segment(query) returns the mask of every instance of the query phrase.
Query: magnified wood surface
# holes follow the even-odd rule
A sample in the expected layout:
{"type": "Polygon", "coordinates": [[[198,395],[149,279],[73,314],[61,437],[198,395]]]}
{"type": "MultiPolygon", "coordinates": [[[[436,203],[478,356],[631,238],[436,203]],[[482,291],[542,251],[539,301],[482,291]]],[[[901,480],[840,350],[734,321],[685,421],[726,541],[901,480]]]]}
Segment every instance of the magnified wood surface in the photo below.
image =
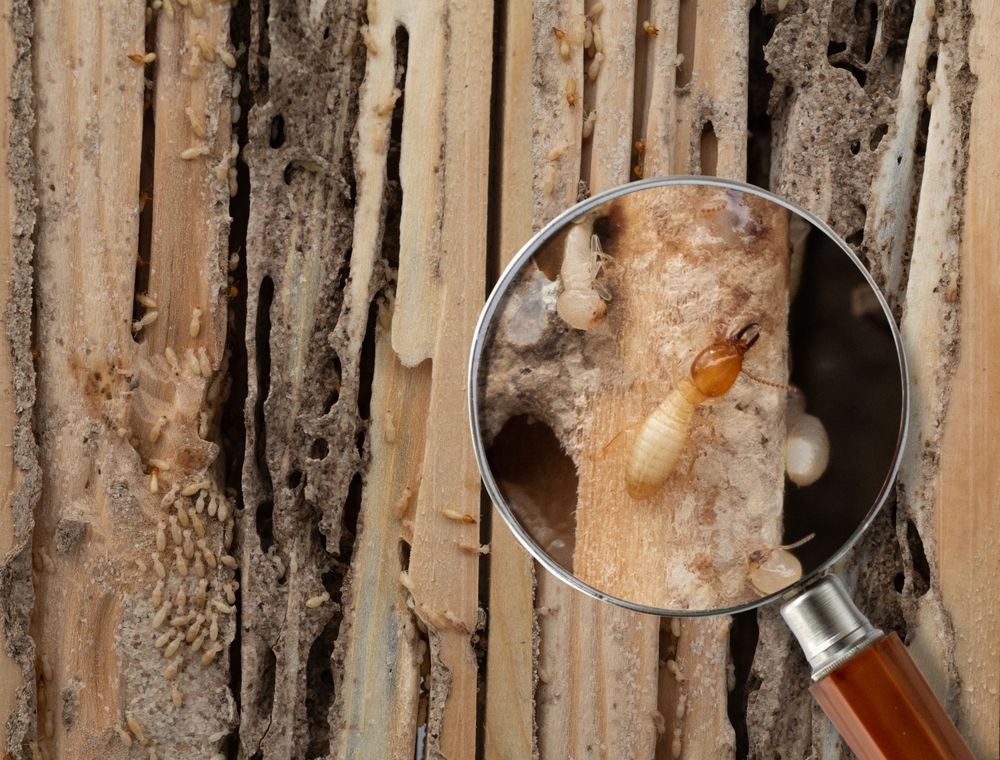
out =
{"type": "Polygon", "coordinates": [[[829,222],[859,252],[895,311],[909,356],[913,407],[906,453],[892,502],[841,568],[859,604],[883,630],[898,630],[979,757],[1000,756],[1000,554],[996,550],[998,474],[992,447],[997,390],[997,123],[1000,9],[988,1],[619,0],[287,2],[0,0],[0,301],[4,303],[0,359],[0,756],[6,758],[849,758],[807,691],[808,669],[774,609],[706,621],[661,620],[602,605],[573,592],[536,567],[482,500],[465,414],[467,348],[488,286],[530,234],[579,198],[641,176],[703,174],[746,180],[790,198],[829,222]]]}

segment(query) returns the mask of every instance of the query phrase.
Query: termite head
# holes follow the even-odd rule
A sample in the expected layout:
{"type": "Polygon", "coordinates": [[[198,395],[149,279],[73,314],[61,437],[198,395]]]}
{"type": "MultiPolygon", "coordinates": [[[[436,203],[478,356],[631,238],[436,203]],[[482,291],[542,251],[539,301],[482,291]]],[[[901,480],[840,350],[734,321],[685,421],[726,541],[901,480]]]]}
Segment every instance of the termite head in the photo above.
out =
{"type": "Polygon", "coordinates": [[[728,337],[717,341],[702,351],[693,361],[691,369],[691,379],[694,386],[707,397],[719,397],[728,392],[740,374],[745,353],[756,343],[760,334],[759,323],[750,322],[728,337]]]}

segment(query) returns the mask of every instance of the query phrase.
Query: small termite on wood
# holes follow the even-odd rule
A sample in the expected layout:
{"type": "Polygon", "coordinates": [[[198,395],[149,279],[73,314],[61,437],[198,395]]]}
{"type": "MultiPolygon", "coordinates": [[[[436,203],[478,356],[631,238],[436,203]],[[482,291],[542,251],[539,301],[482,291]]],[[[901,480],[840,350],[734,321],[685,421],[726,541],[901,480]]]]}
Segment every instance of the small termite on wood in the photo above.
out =
{"type": "Polygon", "coordinates": [[[560,57],[565,61],[569,60],[571,55],[571,51],[569,43],[566,37],[565,31],[557,27],[553,27],[552,31],[557,44],[560,57]]]}
{"type": "Polygon", "coordinates": [[[571,327],[581,330],[591,330],[603,323],[607,314],[606,301],[594,285],[605,259],[599,237],[593,233],[594,216],[586,215],[571,224],[565,240],[564,253],[560,274],[561,292],[557,300],[557,314],[571,327]]]}
{"type": "Polygon", "coordinates": [[[469,554],[484,555],[489,554],[490,549],[490,545],[469,544],[461,542],[456,542],[456,544],[461,551],[469,554]]]}
{"type": "Polygon", "coordinates": [[[566,101],[571,108],[576,106],[577,102],[577,94],[578,90],[577,79],[570,77],[565,82],[564,90],[566,101]]]}
{"type": "Polygon", "coordinates": [[[220,59],[227,68],[233,70],[237,67],[237,62],[233,54],[227,50],[219,48],[217,52],[220,59]]]}
{"type": "Polygon", "coordinates": [[[132,330],[133,334],[136,334],[148,326],[154,323],[158,317],[158,311],[152,310],[144,314],[140,319],[133,322],[132,325],[132,330]]]}
{"type": "Polygon", "coordinates": [[[192,146],[181,151],[179,155],[182,160],[194,160],[203,156],[208,155],[209,151],[208,147],[204,145],[192,146]]]}
{"type": "Polygon", "coordinates": [[[476,524],[478,521],[474,516],[451,509],[442,509],[442,515],[447,519],[468,524],[476,524]]]}
{"type": "Polygon", "coordinates": [[[199,336],[201,328],[201,322],[202,310],[197,307],[193,307],[189,327],[189,334],[191,338],[196,338],[199,336]]]}
{"type": "Polygon", "coordinates": [[[802,564],[790,551],[810,541],[815,537],[815,532],[810,534],[796,542],[771,549],[762,549],[752,552],[749,559],[748,578],[752,586],[762,595],[772,594],[780,591],[802,578],[802,564]]]}
{"type": "Polygon", "coordinates": [[[643,31],[644,31],[647,37],[652,38],[658,36],[660,29],[649,20],[644,20],[642,24],[643,31]]]}
{"type": "Polygon", "coordinates": [[[128,55],[129,60],[138,65],[146,65],[155,62],[157,57],[155,52],[149,52],[144,54],[137,53],[128,55]]]}
{"type": "Polygon", "coordinates": [[[192,130],[196,137],[204,140],[207,136],[207,132],[204,121],[204,117],[196,112],[191,106],[187,106],[184,110],[192,130]]]}
{"type": "Polygon", "coordinates": [[[157,301],[146,293],[137,293],[135,297],[136,300],[143,308],[155,310],[158,306],[157,301]]]}
{"type": "Polygon", "coordinates": [[[604,61],[605,57],[603,52],[598,51],[595,54],[587,69],[587,76],[592,81],[596,81],[604,61]]]}
{"type": "Polygon", "coordinates": [[[135,738],[142,746],[147,747],[149,746],[150,742],[141,724],[131,712],[126,712],[125,716],[127,725],[130,731],[135,738]]]}
{"type": "Polygon", "coordinates": [[[752,321],[728,337],[717,340],[699,353],[692,363],[689,378],[682,379],[678,385],[644,421],[634,441],[625,477],[626,490],[629,496],[637,500],[647,499],[657,492],[674,469],[688,436],[695,408],[709,399],[722,397],[730,390],[742,371],[743,357],[759,338],[759,325],[752,321]]]}
{"type": "Polygon", "coordinates": [[[392,113],[399,99],[402,95],[402,90],[395,86],[387,99],[381,104],[376,107],[376,115],[380,117],[386,116],[392,113]]]}
{"type": "Polygon", "coordinates": [[[327,591],[319,595],[311,597],[305,601],[305,607],[309,609],[316,609],[325,605],[330,599],[330,595],[327,591]]]}
{"type": "Polygon", "coordinates": [[[590,138],[593,134],[596,121],[597,114],[596,110],[591,110],[586,116],[583,121],[581,137],[585,140],[590,138]]]}

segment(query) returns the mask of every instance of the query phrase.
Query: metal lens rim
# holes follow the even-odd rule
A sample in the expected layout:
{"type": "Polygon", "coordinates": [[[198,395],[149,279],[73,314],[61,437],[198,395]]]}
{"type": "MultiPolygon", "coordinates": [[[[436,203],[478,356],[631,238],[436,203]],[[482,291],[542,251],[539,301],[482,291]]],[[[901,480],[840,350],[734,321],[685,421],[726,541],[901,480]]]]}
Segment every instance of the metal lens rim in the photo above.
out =
{"type": "Polygon", "coordinates": [[[901,336],[889,306],[873,278],[847,243],[826,223],[811,213],[784,199],[760,188],[741,182],[710,177],[674,176],[637,181],[601,192],[569,208],[538,231],[521,249],[501,274],[480,315],[472,343],[467,381],[470,420],[474,452],[487,493],[506,524],[529,554],[553,575],[590,597],[641,613],[674,617],[702,617],[743,612],[795,594],[824,574],[850,550],[873,521],[887,500],[899,469],[907,434],[910,404],[909,376],[901,336]],[[481,434],[479,414],[480,392],[478,380],[489,330],[507,291],[522,268],[545,243],[573,219],[626,194],[669,186],[705,186],[742,192],[770,201],[800,216],[829,237],[854,264],[876,296],[890,329],[897,354],[901,389],[900,425],[892,462],[878,495],[865,517],[853,533],[833,555],[787,588],[752,601],[729,607],[699,610],[658,608],[619,598],[587,584],[569,572],[539,547],[518,521],[495,480],[486,457],[486,448],[481,434]]]}

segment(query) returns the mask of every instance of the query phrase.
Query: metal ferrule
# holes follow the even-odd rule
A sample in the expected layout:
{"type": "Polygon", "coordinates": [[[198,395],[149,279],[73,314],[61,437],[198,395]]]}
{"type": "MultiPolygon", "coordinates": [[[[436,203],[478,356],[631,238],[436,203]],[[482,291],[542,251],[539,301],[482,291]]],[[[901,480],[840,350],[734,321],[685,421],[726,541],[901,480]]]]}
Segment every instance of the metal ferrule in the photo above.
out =
{"type": "Polygon", "coordinates": [[[883,637],[883,632],[873,626],[854,604],[841,582],[835,576],[827,575],[783,605],[779,611],[800,644],[812,669],[812,680],[816,682],[851,659],[863,649],[883,637]]]}

